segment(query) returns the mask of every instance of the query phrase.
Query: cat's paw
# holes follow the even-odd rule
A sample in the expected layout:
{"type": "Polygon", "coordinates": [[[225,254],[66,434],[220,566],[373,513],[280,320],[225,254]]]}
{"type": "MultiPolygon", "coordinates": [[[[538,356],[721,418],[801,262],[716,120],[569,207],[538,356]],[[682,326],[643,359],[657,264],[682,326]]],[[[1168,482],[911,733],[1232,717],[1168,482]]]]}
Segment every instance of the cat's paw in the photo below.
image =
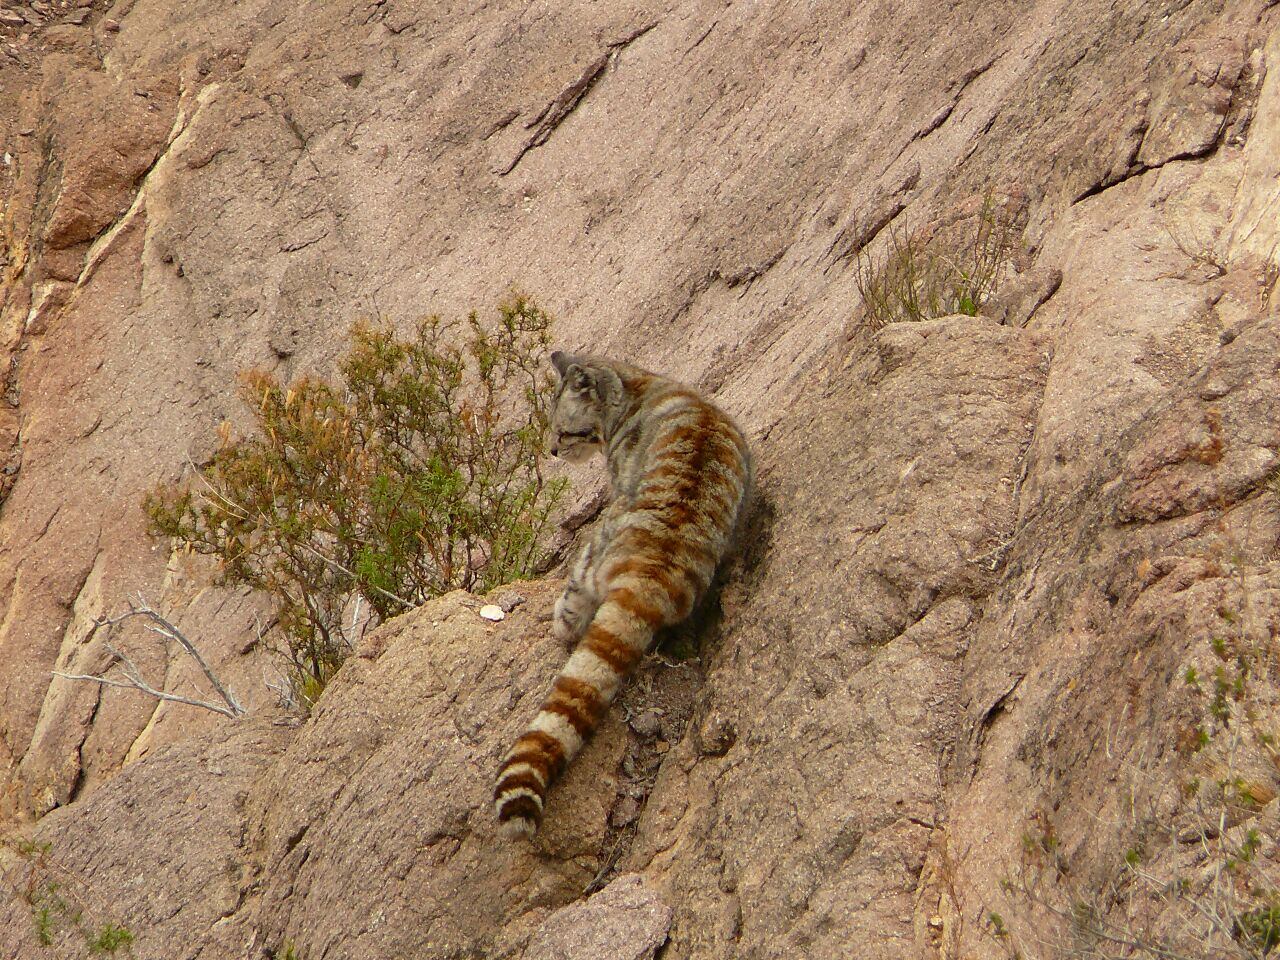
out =
{"type": "Polygon", "coordinates": [[[568,648],[572,647],[578,639],[578,623],[571,607],[564,596],[557,600],[554,610],[552,621],[552,635],[568,648]]]}
{"type": "Polygon", "coordinates": [[[571,648],[576,644],[577,638],[577,632],[573,625],[570,624],[560,617],[554,617],[552,624],[552,634],[561,644],[567,648],[571,648]]]}

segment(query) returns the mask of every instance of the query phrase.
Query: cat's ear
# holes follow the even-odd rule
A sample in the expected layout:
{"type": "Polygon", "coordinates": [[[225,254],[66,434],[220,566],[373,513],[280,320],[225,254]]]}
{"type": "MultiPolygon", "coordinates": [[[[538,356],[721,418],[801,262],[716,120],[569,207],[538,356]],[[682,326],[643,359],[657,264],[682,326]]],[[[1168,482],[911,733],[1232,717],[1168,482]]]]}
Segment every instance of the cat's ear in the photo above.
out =
{"type": "Polygon", "coordinates": [[[594,373],[591,368],[583,366],[575,356],[556,351],[551,354],[551,361],[569,390],[577,392],[587,392],[593,389],[595,382],[594,373]]]}
{"type": "Polygon", "coordinates": [[[569,367],[574,365],[575,361],[574,357],[561,351],[555,351],[550,354],[550,359],[556,371],[561,378],[565,377],[569,367]]]}
{"type": "Polygon", "coordinates": [[[572,363],[566,370],[563,378],[571,391],[582,393],[587,393],[593,390],[595,385],[595,378],[591,370],[572,363]]]}

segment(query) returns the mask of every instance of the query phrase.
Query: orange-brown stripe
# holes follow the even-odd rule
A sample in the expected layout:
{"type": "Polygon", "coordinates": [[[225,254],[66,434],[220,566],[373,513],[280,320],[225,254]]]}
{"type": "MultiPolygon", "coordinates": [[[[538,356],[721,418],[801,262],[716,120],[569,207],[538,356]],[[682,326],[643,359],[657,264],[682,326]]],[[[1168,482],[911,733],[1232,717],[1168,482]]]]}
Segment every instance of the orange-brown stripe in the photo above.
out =
{"type": "Polygon", "coordinates": [[[728,530],[730,517],[730,509],[718,498],[707,498],[702,505],[704,514],[711,520],[717,530],[728,530]]]}
{"type": "Polygon", "coordinates": [[[696,519],[697,513],[696,509],[682,497],[674,496],[669,501],[646,508],[641,502],[636,505],[637,510],[645,509],[666,527],[678,535],[696,519]]]}
{"type": "Polygon", "coordinates": [[[686,483],[677,484],[644,492],[634,502],[633,509],[638,510],[657,512],[665,512],[689,508],[690,493],[695,489],[694,485],[686,483]]]}
{"type": "Polygon", "coordinates": [[[625,545],[631,547],[633,553],[644,553],[654,556],[665,556],[673,552],[682,544],[669,534],[655,533],[643,527],[631,527],[619,532],[616,542],[620,546],[625,545]]]}
{"type": "Polygon", "coordinates": [[[695,403],[702,403],[701,399],[696,392],[690,388],[683,385],[673,385],[666,389],[660,392],[656,392],[651,402],[655,404],[660,403],[664,403],[671,399],[676,398],[686,399],[695,403]]]}
{"type": "Polygon", "coordinates": [[[644,372],[628,373],[617,371],[619,377],[627,388],[630,394],[642,396],[650,385],[659,378],[655,375],[644,372]]]}
{"type": "Polygon", "coordinates": [[[745,438],[736,427],[726,420],[724,426],[723,435],[729,438],[738,452],[740,460],[745,464],[749,461],[750,456],[750,452],[745,438]]]}
{"type": "Polygon", "coordinates": [[[620,676],[626,676],[639,658],[638,652],[623,642],[612,632],[597,625],[592,625],[583,639],[584,647],[605,662],[620,676]]]}
{"type": "Polygon", "coordinates": [[[527,763],[539,770],[548,783],[558,777],[566,765],[564,747],[558,739],[540,730],[530,730],[520,736],[515,743],[503,768],[520,762],[527,763]]]}
{"type": "Polygon", "coordinates": [[[611,599],[626,611],[654,630],[658,629],[664,622],[664,618],[660,609],[656,606],[640,596],[633,589],[622,587],[611,591],[611,599]]]}
{"type": "Polygon", "coordinates": [[[639,554],[627,555],[610,564],[604,571],[605,579],[610,582],[626,576],[635,576],[647,580],[665,571],[667,564],[656,558],[639,554]]]}
{"type": "Polygon", "coordinates": [[[585,714],[592,718],[599,717],[608,706],[602,699],[598,690],[592,685],[574,677],[561,674],[555,679],[550,699],[559,696],[565,700],[580,704],[585,714]]]}
{"type": "Polygon", "coordinates": [[[609,581],[614,582],[625,575],[632,575],[654,583],[670,599],[677,610],[690,606],[692,589],[688,582],[693,577],[682,557],[674,556],[662,559],[639,555],[625,558],[610,565],[605,574],[609,581]]]}
{"type": "MultiPolygon", "coordinates": [[[[514,754],[504,764],[499,773],[499,781],[504,775],[506,770],[518,763],[524,763],[535,769],[549,783],[555,779],[554,764],[543,752],[526,752],[518,754],[514,754]]],[[[495,789],[495,796],[501,793],[501,789],[495,789]]]]}
{"type": "Polygon", "coordinates": [[[732,472],[739,473],[741,468],[741,456],[739,452],[732,444],[720,440],[713,444],[708,452],[708,457],[732,472]]]}
{"type": "Polygon", "coordinates": [[[547,712],[554,713],[564,718],[575,730],[579,737],[584,739],[595,728],[592,719],[578,702],[560,697],[553,691],[542,709],[547,712]]]}
{"type": "Polygon", "coordinates": [[[697,425],[700,433],[689,462],[689,468],[692,475],[700,478],[704,471],[708,447],[714,446],[717,440],[717,417],[715,411],[709,406],[703,406],[697,425]]]}
{"type": "Polygon", "coordinates": [[[634,550],[652,556],[676,558],[688,554],[692,554],[708,563],[713,563],[716,558],[711,548],[700,540],[680,539],[670,533],[655,533],[642,527],[634,527],[621,532],[619,540],[633,546],[634,550]]]}
{"type": "Polygon", "coordinates": [[[686,572],[673,562],[658,567],[652,571],[652,579],[657,587],[663,591],[676,609],[677,612],[689,602],[691,592],[687,582],[688,577],[686,572]]]}
{"type": "Polygon", "coordinates": [[[643,571],[647,568],[649,561],[644,556],[630,555],[614,561],[603,571],[606,578],[610,579],[629,574],[636,574],[643,575],[643,571]]]}
{"type": "Polygon", "coordinates": [[[685,443],[696,445],[705,437],[707,431],[705,411],[699,411],[699,416],[696,422],[673,427],[670,431],[657,438],[653,447],[653,451],[657,458],[661,458],[668,449],[677,445],[685,443]]]}
{"type": "Polygon", "coordinates": [[[667,481],[682,476],[685,472],[680,464],[674,463],[660,463],[645,474],[643,482],[646,485],[655,481],[667,481]]]}
{"type": "Polygon", "coordinates": [[[668,593],[675,615],[675,622],[683,620],[692,610],[695,593],[694,589],[686,582],[678,583],[672,582],[668,588],[668,593]]]}

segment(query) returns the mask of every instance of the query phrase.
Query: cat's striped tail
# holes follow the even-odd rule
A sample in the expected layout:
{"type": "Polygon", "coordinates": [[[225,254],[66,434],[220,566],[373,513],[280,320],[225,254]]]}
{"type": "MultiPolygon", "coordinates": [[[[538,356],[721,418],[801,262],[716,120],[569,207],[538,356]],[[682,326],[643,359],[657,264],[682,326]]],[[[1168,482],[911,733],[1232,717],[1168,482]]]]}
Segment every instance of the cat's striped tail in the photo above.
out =
{"type": "Polygon", "coordinates": [[[525,733],[516,740],[501,766],[494,795],[498,819],[509,834],[532,836],[540,823],[548,791],[601,721],[627,675],[645,654],[657,629],[675,613],[687,614],[688,610],[672,611],[669,597],[646,596],[663,591],[655,581],[621,577],[631,583],[610,588],[583,637],[554,682],[551,692],[525,733]]]}

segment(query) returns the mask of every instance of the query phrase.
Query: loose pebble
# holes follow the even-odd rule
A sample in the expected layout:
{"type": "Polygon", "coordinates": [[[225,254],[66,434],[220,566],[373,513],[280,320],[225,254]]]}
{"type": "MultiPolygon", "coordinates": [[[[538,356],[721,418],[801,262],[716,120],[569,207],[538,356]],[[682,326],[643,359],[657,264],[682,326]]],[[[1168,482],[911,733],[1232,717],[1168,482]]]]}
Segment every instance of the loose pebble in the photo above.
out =
{"type": "Polygon", "coordinates": [[[634,717],[631,721],[632,728],[642,737],[651,738],[655,737],[659,734],[661,729],[659,719],[656,713],[650,709],[634,717]]]}
{"type": "Polygon", "coordinates": [[[524,596],[514,591],[506,591],[495,598],[497,604],[504,612],[509,613],[527,600],[524,596]]]}

